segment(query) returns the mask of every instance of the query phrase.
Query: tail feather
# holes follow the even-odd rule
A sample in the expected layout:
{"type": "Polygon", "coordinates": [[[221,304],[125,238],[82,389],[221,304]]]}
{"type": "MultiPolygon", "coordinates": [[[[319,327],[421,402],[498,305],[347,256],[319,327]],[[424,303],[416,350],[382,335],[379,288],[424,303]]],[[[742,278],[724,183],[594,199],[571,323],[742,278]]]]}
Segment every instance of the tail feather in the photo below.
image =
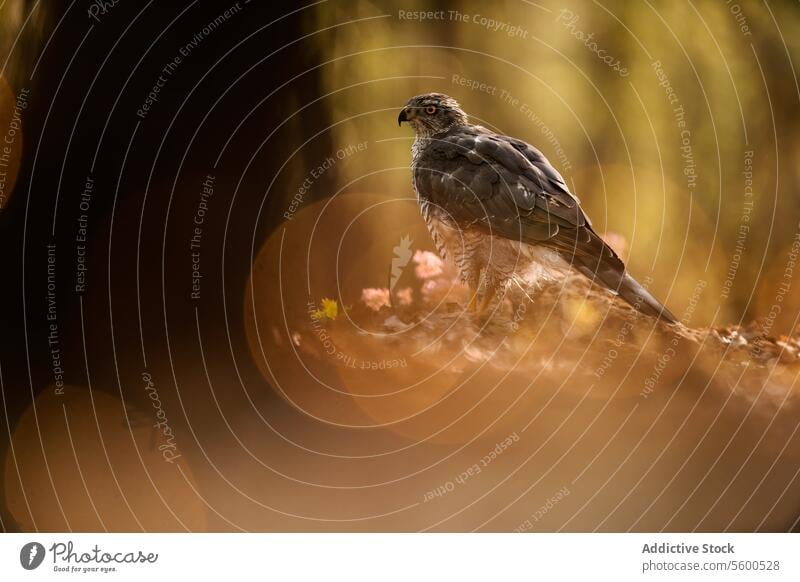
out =
{"type": "Polygon", "coordinates": [[[643,313],[662,319],[669,323],[677,323],[677,317],[671,312],[633,278],[629,274],[625,273],[622,283],[618,291],[619,295],[635,308],[643,313]]]}
{"type": "Polygon", "coordinates": [[[572,262],[573,267],[590,279],[601,284],[618,295],[638,311],[647,315],[661,319],[669,323],[677,323],[677,318],[650,293],[625,271],[625,266],[609,246],[602,243],[603,248],[598,256],[589,257],[582,254],[576,254],[570,257],[564,257],[572,262]]]}

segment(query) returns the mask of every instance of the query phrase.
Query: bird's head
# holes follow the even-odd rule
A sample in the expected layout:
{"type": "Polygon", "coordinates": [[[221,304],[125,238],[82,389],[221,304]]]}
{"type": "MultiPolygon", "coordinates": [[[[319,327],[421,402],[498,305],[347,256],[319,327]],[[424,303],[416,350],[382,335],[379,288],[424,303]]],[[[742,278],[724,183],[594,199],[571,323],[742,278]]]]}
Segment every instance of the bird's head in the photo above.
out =
{"type": "Polygon", "coordinates": [[[401,111],[398,117],[398,125],[405,121],[412,126],[418,136],[428,137],[443,132],[456,125],[463,125],[467,123],[468,117],[456,100],[442,93],[431,93],[412,97],[401,111]]]}

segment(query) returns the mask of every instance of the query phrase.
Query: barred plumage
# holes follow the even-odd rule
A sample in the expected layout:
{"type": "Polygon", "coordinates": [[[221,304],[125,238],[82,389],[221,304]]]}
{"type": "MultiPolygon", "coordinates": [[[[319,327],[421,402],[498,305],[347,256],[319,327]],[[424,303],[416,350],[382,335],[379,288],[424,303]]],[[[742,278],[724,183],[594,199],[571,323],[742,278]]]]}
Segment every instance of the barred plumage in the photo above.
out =
{"type": "Polygon", "coordinates": [[[559,277],[574,269],[617,294],[639,311],[672,322],[676,321],[674,316],[626,272],[624,264],[612,249],[595,233],[578,200],[569,190],[564,180],[540,151],[520,140],[494,133],[483,127],[469,124],[467,117],[455,100],[443,94],[433,93],[411,98],[397,120],[410,123],[417,133],[412,152],[413,182],[422,213],[439,253],[455,263],[463,279],[475,292],[482,276],[485,286],[484,309],[496,291],[514,277],[536,270],[542,276],[559,277]]]}

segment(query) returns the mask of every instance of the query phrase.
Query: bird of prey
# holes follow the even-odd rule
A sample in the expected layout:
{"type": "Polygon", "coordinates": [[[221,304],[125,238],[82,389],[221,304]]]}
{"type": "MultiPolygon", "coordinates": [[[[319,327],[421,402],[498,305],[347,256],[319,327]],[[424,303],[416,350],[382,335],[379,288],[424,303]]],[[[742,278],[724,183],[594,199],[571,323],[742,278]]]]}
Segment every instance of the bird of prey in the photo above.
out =
{"type": "Polygon", "coordinates": [[[525,142],[469,123],[467,115],[453,98],[440,93],[430,93],[411,98],[399,114],[398,123],[408,122],[417,134],[412,146],[413,184],[421,210],[439,254],[453,261],[471,292],[469,308],[480,313],[489,306],[497,290],[516,277],[521,277],[533,267],[551,278],[563,277],[574,270],[612,291],[642,313],[673,323],[677,321],[674,315],[628,274],[622,260],[594,231],[576,196],[571,193],[562,177],[539,150],[525,142]],[[476,300],[482,279],[484,291],[480,307],[476,300]]]}

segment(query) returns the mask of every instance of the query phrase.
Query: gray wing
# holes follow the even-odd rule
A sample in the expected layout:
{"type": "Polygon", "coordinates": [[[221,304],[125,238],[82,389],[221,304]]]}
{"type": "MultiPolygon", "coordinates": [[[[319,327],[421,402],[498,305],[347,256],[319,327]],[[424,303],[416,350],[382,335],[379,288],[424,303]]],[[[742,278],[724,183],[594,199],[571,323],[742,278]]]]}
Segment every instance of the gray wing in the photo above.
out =
{"type": "Polygon", "coordinates": [[[563,179],[540,152],[525,142],[493,133],[481,127],[460,127],[445,134],[428,145],[415,166],[414,181],[420,198],[442,209],[462,228],[476,228],[491,234],[525,243],[549,246],[564,252],[596,255],[605,246],[593,231],[590,222],[580,207],[579,201],[569,190],[563,179]]]}
{"type": "Polygon", "coordinates": [[[578,198],[571,193],[560,174],[553,168],[541,152],[523,141],[493,133],[479,126],[457,127],[435,139],[425,148],[414,168],[414,182],[420,199],[443,210],[458,227],[476,228],[490,234],[525,243],[546,246],[555,250],[580,273],[617,293],[637,310],[673,322],[677,319],[642,286],[626,273],[624,264],[615,253],[593,230],[590,222],[580,207],[578,198]]]}

